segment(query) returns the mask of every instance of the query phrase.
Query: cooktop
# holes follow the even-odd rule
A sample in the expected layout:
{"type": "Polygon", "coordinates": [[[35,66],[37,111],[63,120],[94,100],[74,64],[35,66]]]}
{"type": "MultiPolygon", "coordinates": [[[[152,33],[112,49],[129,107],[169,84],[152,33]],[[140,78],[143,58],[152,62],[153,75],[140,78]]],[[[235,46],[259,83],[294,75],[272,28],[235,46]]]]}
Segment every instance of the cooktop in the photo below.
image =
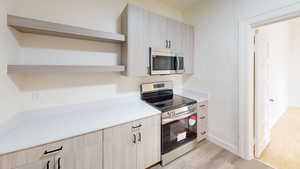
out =
{"type": "Polygon", "coordinates": [[[179,108],[193,104],[195,104],[198,102],[195,100],[191,99],[181,96],[173,94],[173,91],[171,90],[167,90],[163,91],[159,91],[150,93],[144,93],[141,98],[151,105],[163,112],[164,112],[179,108]]]}

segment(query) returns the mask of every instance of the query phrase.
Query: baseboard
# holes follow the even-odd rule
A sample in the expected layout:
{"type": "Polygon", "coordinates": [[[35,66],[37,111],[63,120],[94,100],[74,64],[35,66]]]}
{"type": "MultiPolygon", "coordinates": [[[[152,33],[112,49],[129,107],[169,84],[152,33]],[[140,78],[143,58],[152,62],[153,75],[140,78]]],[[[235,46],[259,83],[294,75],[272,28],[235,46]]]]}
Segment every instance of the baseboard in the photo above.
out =
{"type": "Polygon", "coordinates": [[[234,145],[226,142],[219,138],[213,135],[209,134],[208,135],[208,140],[213,143],[229,151],[234,154],[239,156],[238,151],[238,150],[237,146],[234,145]]]}

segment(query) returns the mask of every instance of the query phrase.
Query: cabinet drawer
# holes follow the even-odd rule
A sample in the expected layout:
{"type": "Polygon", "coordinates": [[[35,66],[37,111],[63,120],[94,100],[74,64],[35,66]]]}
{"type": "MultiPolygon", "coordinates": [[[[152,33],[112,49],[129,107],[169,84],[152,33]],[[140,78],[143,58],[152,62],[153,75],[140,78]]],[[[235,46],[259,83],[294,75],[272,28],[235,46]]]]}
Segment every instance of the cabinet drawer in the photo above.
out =
{"type": "Polygon", "coordinates": [[[53,158],[48,158],[50,159],[45,159],[41,160],[28,164],[15,168],[13,169],[54,169],[54,162],[53,158]]]}
{"type": "Polygon", "coordinates": [[[40,164],[39,161],[43,161],[53,157],[56,152],[50,153],[44,153],[46,152],[50,152],[54,150],[59,149],[61,145],[61,142],[56,142],[58,143],[54,143],[41,146],[17,152],[16,152],[2,156],[0,158],[0,169],[10,169],[17,168],[23,166],[30,165],[28,164],[36,165],[40,164]]]}
{"type": "MultiPolygon", "coordinates": [[[[50,161],[49,169],[53,169],[54,165],[55,157],[58,156],[67,154],[70,155],[69,151],[72,151],[71,154],[77,153],[81,150],[94,149],[94,147],[96,152],[98,147],[101,151],[102,137],[102,131],[92,133],[72,138],[57,142],[36,147],[21,151],[12,153],[6,155],[0,156],[0,169],[47,169],[47,162],[50,161]]],[[[97,158],[100,159],[99,164],[100,166],[102,163],[102,153],[97,153],[97,158]]],[[[88,150],[87,152],[91,154],[88,150]]],[[[68,155],[68,159],[70,159],[69,157],[68,155]]],[[[84,160],[84,158],[81,159],[84,160]]],[[[74,169],[76,168],[71,168],[74,169]]],[[[81,168],[84,169],[86,168],[81,168]]],[[[99,168],[94,168],[97,169],[99,168]]]]}
{"type": "Polygon", "coordinates": [[[200,115],[199,113],[198,120],[198,124],[197,128],[198,132],[197,140],[200,141],[206,138],[207,138],[208,134],[208,118],[207,113],[201,113],[200,115]]]}

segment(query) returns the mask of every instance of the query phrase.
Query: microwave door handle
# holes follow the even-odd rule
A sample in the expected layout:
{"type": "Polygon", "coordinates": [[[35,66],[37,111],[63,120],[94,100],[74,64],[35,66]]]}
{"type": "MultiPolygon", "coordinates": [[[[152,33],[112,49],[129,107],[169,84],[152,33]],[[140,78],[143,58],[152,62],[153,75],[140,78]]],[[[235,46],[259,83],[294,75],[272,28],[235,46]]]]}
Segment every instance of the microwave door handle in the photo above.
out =
{"type": "Polygon", "coordinates": [[[176,68],[176,72],[179,71],[179,66],[180,62],[179,64],[179,59],[180,58],[176,57],[176,61],[177,63],[176,68]]]}

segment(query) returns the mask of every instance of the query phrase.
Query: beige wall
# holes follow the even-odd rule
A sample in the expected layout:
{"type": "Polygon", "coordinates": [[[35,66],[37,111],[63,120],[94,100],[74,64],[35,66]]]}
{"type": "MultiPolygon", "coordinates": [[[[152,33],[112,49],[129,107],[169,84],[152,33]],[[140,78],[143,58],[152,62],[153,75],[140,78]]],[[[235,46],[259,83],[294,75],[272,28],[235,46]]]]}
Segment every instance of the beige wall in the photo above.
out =
{"type": "MultiPolygon", "coordinates": [[[[111,1],[103,0],[53,0],[49,1],[31,0],[22,1],[18,0],[1,0],[0,7],[0,30],[1,34],[0,43],[0,64],[1,68],[0,83],[0,91],[1,95],[0,108],[0,123],[14,116],[16,112],[76,103],[81,103],[111,97],[122,94],[127,94],[133,92],[138,92],[140,83],[145,82],[163,80],[173,80],[177,88],[182,85],[182,76],[168,76],[148,78],[131,78],[122,76],[117,73],[96,73],[56,74],[30,75],[23,76],[6,74],[6,64],[11,63],[40,64],[93,64],[114,65],[119,63],[120,59],[120,46],[115,44],[86,41],[36,35],[28,34],[21,34],[6,26],[6,13],[72,25],[111,32],[120,32],[120,13],[129,1],[125,0],[115,0],[111,1]]],[[[167,5],[160,1],[156,0],[129,0],[132,2],[160,14],[180,20],[182,20],[182,16],[180,11],[167,5]]]]}
{"type": "Polygon", "coordinates": [[[0,98],[0,122],[7,119],[16,112],[22,110],[22,104],[18,89],[14,82],[11,79],[11,77],[7,76],[6,71],[6,64],[8,63],[12,63],[16,61],[17,51],[17,43],[9,30],[6,25],[6,15],[5,13],[10,10],[11,2],[10,0],[1,0],[0,11],[0,36],[1,34],[0,43],[0,98]]]}

